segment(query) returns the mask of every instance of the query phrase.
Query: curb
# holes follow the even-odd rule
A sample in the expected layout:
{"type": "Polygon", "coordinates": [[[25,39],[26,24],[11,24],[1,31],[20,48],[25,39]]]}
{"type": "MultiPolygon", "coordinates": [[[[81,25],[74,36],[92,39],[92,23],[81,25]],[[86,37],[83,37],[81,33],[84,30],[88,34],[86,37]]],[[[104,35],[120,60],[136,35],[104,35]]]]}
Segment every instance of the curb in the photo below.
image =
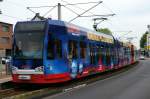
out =
{"type": "MultiPolygon", "coordinates": [[[[8,97],[2,98],[3,99],[25,99],[34,98],[36,95],[36,97],[39,96],[40,96],[44,93],[49,90],[47,87],[46,89],[36,90],[37,91],[28,92],[21,94],[8,97]],[[37,95],[37,94],[38,94],[39,95],[37,95]]],[[[57,92],[55,91],[57,90],[51,90],[51,92],[50,90],[48,94],[53,94],[55,92],[57,93],[58,92],[59,92],[58,90],[57,92]]]]}
{"type": "Polygon", "coordinates": [[[49,95],[53,95],[53,94],[66,92],[81,88],[86,86],[88,84],[82,84],[80,85],[74,86],[70,88],[64,89],[56,89],[50,90],[49,88],[38,90],[25,93],[21,94],[8,97],[4,98],[1,99],[37,99],[38,96],[38,98],[43,97],[49,95]],[[67,90],[70,89],[72,90],[67,90]]]}

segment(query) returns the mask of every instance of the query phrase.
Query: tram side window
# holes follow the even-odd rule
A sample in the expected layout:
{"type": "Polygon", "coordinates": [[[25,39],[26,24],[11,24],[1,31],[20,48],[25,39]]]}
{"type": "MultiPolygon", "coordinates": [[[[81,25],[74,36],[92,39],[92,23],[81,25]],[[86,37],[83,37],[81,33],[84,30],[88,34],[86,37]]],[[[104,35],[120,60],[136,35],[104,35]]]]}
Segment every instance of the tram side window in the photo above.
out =
{"type": "Polygon", "coordinates": [[[72,58],[76,59],[78,55],[77,54],[77,42],[72,40],[70,40],[68,45],[69,51],[69,58],[72,58]]]}
{"type": "Polygon", "coordinates": [[[62,44],[61,40],[55,39],[55,43],[56,55],[57,58],[61,58],[62,56],[62,44]]]}
{"type": "Polygon", "coordinates": [[[50,41],[49,39],[48,46],[48,54],[47,58],[50,59],[54,59],[56,55],[57,58],[61,58],[62,56],[62,45],[61,40],[55,39],[51,39],[50,41]],[[55,53],[56,53],[56,54],[55,55],[55,53]]]}
{"type": "Polygon", "coordinates": [[[98,46],[98,60],[102,55],[102,50],[101,46],[98,46]]]}
{"type": "Polygon", "coordinates": [[[95,64],[96,63],[95,59],[96,57],[95,56],[94,49],[94,45],[90,44],[89,48],[90,46],[90,62],[91,64],[95,64]]]}
{"type": "Polygon", "coordinates": [[[90,64],[93,64],[93,58],[92,55],[93,57],[92,52],[92,47],[91,43],[89,47],[90,49],[90,64]]]}
{"type": "Polygon", "coordinates": [[[82,58],[86,58],[86,46],[87,48],[86,43],[82,42],[81,42],[80,43],[80,57],[82,58]]]}
{"type": "Polygon", "coordinates": [[[98,46],[97,52],[98,50],[97,55],[97,60],[99,60],[99,59],[102,55],[102,51],[101,46],[98,46]]]}
{"type": "Polygon", "coordinates": [[[101,46],[102,56],[102,64],[106,65],[105,62],[106,64],[105,60],[106,62],[106,54],[105,47],[103,46],[101,46]]]}
{"type": "Polygon", "coordinates": [[[47,52],[48,50],[47,58],[50,59],[54,59],[54,40],[49,40],[48,43],[48,47],[47,52]]]}
{"type": "Polygon", "coordinates": [[[106,49],[106,58],[107,66],[111,65],[110,64],[110,48],[108,46],[106,49]]]}

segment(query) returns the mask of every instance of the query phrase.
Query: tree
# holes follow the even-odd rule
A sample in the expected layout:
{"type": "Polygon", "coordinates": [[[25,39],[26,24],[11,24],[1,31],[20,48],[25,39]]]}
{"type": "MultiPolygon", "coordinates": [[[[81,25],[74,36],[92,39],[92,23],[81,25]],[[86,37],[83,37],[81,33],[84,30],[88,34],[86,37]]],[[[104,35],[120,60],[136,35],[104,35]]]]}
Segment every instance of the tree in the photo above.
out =
{"type": "Polygon", "coordinates": [[[148,32],[146,31],[141,38],[140,43],[140,48],[144,48],[147,41],[147,36],[148,32]]]}
{"type": "Polygon", "coordinates": [[[112,35],[112,32],[107,28],[101,28],[96,31],[101,32],[105,34],[112,35]]]}

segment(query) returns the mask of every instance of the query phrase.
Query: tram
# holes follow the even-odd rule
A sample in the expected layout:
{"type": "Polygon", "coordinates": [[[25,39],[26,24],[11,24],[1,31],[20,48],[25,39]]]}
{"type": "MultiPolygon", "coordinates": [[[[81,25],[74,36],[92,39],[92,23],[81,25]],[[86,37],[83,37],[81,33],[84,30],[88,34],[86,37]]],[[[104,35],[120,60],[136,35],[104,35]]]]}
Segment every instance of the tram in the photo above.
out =
{"type": "Polygon", "coordinates": [[[56,83],[63,82],[98,73],[103,72],[114,69],[117,69],[127,65],[132,64],[137,60],[135,52],[136,51],[135,47],[131,44],[121,42],[117,40],[111,35],[106,35],[106,34],[94,31],[72,24],[63,21],[57,20],[52,20],[48,19],[43,21],[31,21],[17,22],[14,29],[13,41],[12,62],[12,74],[13,82],[20,83],[34,83],[41,84],[56,83]]]}

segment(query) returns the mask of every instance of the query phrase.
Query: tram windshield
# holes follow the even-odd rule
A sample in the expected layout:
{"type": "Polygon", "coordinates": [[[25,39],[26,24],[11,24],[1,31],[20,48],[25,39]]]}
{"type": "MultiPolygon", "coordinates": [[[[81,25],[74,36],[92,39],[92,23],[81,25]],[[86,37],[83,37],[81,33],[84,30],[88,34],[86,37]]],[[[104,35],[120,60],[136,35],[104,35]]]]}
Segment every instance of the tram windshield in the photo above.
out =
{"type": "Polygon", "coordinates": [[[40,59],[42,58],[43,46],[44,37],[44,33],[40,32],[18,32],[16,33],[15,34],[15,41],[14,46],[13,50],[14,48],[13,54],[14,58],[21,59],[40,59]]]}

